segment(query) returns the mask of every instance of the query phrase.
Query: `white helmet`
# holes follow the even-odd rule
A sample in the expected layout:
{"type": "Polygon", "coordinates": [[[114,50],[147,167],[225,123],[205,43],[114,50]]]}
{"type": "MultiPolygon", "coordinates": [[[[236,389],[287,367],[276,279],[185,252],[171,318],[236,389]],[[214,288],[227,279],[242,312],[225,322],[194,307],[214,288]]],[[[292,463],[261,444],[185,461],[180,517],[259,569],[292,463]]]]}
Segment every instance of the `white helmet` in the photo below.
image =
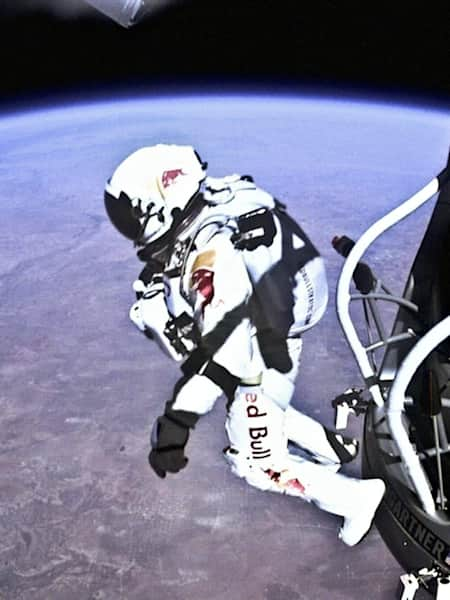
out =
{"type": "Polygon", "coordinates": [[[129,155],[116,169],[106,185],[104,198],[106,211],[111,221],[118,231],[139,246],[146,246],[167,234],[181,219],[185,213],[191,200],[196,196],[206,175],[207,163],[202,162],[196,151],[190,146],[159,144],[154,146],[144,147],[129,155]]]}

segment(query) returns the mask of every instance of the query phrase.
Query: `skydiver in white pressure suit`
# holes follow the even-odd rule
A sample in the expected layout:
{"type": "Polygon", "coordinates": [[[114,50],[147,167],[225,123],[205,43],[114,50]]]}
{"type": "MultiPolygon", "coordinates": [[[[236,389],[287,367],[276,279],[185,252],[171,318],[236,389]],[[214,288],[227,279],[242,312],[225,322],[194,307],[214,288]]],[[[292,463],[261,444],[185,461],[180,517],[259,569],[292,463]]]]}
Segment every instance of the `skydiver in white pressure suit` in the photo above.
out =
{"type": "Polygon", "coordinates": [[[302,347],[302,335],[322,317],[327,303],[327,282],[322,258],[298,224],[287,213],[285,207],[268,193],[257,187],[250,176],[231,175],[223,178],[206,177],[206,165],[192,147],[160,144],[140,149],[128,156],[116,169],[105,187],[105,208],[114,226],[140,248],[136,254],[146,265],[133,285],[138,298],[129,311],[132,322],[149,337],[153,338],[169,356],[182,362],[183,377],[179,380],[162,416],[156,420],[151,437],[150,465],[161,478],[168,472],[175,473],[186,466],[185,445],[199,417],[210,411],[222,393],[228,398],[226,428],[230,444],[223,452],[234,473],[259,489],[287,493],[313,502],[324,510],[345,517],[338,536],[348,545],[357,544],[369,528],[386,487],[380,479],[359,480],[336,473],[342,464],[355,458],[358,443],[334,433],[290,406],[302,347]]]}

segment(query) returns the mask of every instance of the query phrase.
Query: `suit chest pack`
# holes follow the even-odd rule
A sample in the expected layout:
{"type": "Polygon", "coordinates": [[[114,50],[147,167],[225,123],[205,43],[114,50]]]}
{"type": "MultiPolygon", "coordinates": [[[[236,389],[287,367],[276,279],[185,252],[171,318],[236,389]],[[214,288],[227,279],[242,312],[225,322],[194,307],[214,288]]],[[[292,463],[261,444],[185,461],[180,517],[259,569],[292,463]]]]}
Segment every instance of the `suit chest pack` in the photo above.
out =
{"type": "MultiPolygon", "coordinates": [[[[313,325],[323,314],[327,301],[327,287],[323,261],[318,252],[300,226],[286,211],[286,207],[272,196],[256,186],[250,176],[233,175],[220,179],[206,178],[204,198],[210,207],[208,216],[198,229],[199,234],[204,227],[206,236],[199,235],[199,247],[220,231],[228,229],[233,246],[241,252],[254,292],[250,301],[256,327],[279,331],[282,335],[295,334],[313,325]]],[[[192,241],[196,243],[197,235],[192,241]]]]}

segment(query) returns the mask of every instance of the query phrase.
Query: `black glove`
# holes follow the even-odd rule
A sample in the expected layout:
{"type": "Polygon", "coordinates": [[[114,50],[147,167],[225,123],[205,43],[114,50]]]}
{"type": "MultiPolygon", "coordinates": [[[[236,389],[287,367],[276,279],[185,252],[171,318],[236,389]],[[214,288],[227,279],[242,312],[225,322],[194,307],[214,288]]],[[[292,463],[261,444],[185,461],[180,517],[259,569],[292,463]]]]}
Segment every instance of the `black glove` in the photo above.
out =
{"type": "Polygon", "coordinates": [[[196,413],[185,411],[172,410],[172,402],[166,404],[165,414],[158,418],[153,427],[151,438],[151,443],[152,449],[148,457],[150,465],[159,477],[164,478],[167,472],[176,473],[186,466],[188,459],[184,454],[184,449],[189,437],[189,428],[193,428],[199,417],[196,413]]]}

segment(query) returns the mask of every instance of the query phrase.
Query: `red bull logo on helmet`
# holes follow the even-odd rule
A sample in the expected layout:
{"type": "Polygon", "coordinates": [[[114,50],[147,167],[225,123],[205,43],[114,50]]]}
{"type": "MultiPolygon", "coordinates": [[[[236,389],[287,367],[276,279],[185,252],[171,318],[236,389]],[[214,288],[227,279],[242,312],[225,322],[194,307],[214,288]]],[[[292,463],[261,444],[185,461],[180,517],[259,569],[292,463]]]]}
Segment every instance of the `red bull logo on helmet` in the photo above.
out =
{"type": "Polygon", "coordinates": [[[179,169],[175,169],[164,171],[162,175],[162,184],[164,189],[168,187],[174,183],[177,178],[181,175],[186,175],[181,168],[177,168],[179,169]]]}

